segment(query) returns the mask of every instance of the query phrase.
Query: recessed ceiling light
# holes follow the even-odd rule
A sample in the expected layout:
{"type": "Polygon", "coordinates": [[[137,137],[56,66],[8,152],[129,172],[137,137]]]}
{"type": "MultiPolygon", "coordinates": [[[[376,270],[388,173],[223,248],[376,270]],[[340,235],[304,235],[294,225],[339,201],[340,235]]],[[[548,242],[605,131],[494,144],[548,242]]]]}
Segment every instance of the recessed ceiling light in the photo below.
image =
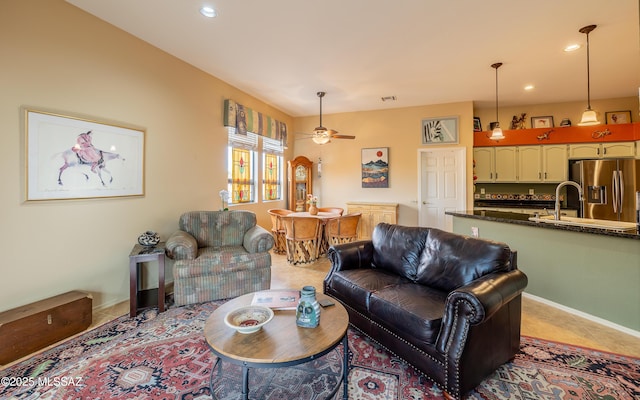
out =
{"type": "Polygon", "coordinates": [[[207,6],[203,6],[200,10],[200,13],[204,16],[209,18],[213,18],[217,16],[217,13],[215,9],[211,7],[207,6]]]}
{"type": "Polygon", "coordinates": [[[526,85],[524,88],[524,90],[529,91],[534,89],[536,87],[533,85],[526,85]]]}
{"type": "Polygon", "coordinates": [[[580,47],[581,49],[581,45],[577,44],[572,44],[564,48],[565,53],[566,52],[570,52],[578,50],[580,47]]]}

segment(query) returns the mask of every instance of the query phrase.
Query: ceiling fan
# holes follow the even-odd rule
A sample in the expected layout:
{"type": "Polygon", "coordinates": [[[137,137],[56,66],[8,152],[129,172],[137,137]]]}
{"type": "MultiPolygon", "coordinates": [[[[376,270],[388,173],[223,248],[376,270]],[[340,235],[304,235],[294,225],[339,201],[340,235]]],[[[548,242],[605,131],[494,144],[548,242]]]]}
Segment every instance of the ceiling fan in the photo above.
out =
{"type": "Polygon", "coordinates": [[[355,136],[349,135],[341,135],[337,131],[330,129],[325,128],[322,124],[322,99],[326,93],[324,92],[317,92],[317,96],[319,97],[320,101],[320,123],[318,127],[316,127],[311,135],[311,139],[317,144],[324,144],[328,143],[332,139],[355,139],[355,136]]]}

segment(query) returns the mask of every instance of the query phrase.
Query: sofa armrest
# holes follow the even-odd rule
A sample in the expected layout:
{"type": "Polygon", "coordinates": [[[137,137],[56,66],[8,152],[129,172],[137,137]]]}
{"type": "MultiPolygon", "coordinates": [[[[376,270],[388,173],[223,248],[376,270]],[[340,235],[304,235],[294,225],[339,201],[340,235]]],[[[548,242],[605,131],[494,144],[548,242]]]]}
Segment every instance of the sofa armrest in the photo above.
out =
{"type": "Polygon", "coordinates": [[[489,274],[453,291],[448,295],[445,306],[445,312],[440,333],[438,339],[437,348],[443,352],[455,342],[455,347],[459,346],[463,347],[466,339],[467,326],[479,324],[489,318],[502,307],[521,294],[527,286],[528,278],[522,271],[516,269],[508,272],[495,273],[489,274]]]}
{"type": "Polygon", "coordinates": [[[243,245],[247,252],[252,253],[257,253],[268,252],[274,245],[274,240],[272,234],[264,228],[258,225],[257,224],[245,233],[243,240],[243,245]]]}
{"type": "Polygon", "coordinates": [[[351,269],[367,268],[371,268],[373,257],[373,246],[371,240],[366,240],[360,241],[335,245],[331,246],[327,253],[327,258],[331,261],[332,265],[331,270],[336,271],[351,269]]]}
{"type": "Polygon", "coordinates": [[[327,286],[330,281],[333,274],[338,271],[353,269],[368,268],[372,268],[373,252],[373,246],[371,240],[358,241],[330,246],[327,252],[327,257],[331,262],[331,266],[323,282],[324,292],[327,293],[327,286]]]}
{"type": "Polygon", "coordinates": [[[169,258],[176,260],[194,259],[197,257],[198,249],[198,245],[196,239],[190,234],[179,229],[170,236],[166,243],[166,253],[169,258]]]}

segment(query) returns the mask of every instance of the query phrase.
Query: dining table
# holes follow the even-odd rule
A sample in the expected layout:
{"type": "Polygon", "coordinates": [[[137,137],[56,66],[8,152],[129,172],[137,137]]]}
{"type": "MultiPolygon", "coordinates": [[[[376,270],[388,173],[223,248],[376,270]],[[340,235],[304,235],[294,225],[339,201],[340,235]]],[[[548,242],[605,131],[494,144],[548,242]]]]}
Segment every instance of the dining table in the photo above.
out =
{"type": "Polygon", "coordinates": [[[318,233],[318,240],[320,244],[319,253],[321,255],[325,255],[329,247],[328,242],[325,236],[324,231],[325,226],[328,220],[335,218],[340,217],[340,213],[323,212],[319,212],[316,214],[311,214],[307,211],[302,212],[294,212],[287,215],[287,217],[312,217],[320,219],[321,224],[318,233]]]}

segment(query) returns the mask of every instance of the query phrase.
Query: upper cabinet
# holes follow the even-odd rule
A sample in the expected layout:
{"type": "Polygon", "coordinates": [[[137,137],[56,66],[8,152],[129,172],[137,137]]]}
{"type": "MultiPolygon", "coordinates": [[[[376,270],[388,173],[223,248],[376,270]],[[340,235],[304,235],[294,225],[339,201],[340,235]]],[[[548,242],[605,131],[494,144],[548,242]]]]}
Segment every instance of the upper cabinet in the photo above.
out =
{"type": "Polygon", "coordinates": [[[568,168],[567,145],[551,145],[541,146],[519,146],[485,147],[474,148],[475,173],[478,183],[512,183],[516,182],[539,183],[555,183],[567,180],[568,168]]]}
{"type": "Polygon", "coordinates": [[[495,147],[495,177],[494,182],[512,182],[517,180],[517,147],[509,146],[504,147],[495,147]]]}
{"type": "Polygon", "coordinates": [[[606,143],[587,143],[569,144],[569,158],[574,159],[592,158],[596,159],[626,157],[636,157],[636,142],[608,142],[606,143]]]}
{"type": "Polygon", "coordinates": [[[517,147],[507,146],[509,147],[489,148],[491,147],[474,148],[474,158],[476,167],[475,174],[479,183],[496,182],[514,182],[517,178],[517,147]]]}
{"type": "Polygon", "coordinates": [[[568,166],[567,145],[541,145],[539,146],[518,146],[518,182],[545,183],[557,183],[567,180],[568,176],[568,166]]]}
{"type": "Polygon", "coordinates": [[[558,183],[568,179],[568,159],[632,158],[640,158],[640,122],[624,124],[562,127],[556,128],[541,128],[504,131],[505,138],[498,141],[491,140],[488,132],[474,132],[474,173],[477,183],[517,183],[558,183]]]}

